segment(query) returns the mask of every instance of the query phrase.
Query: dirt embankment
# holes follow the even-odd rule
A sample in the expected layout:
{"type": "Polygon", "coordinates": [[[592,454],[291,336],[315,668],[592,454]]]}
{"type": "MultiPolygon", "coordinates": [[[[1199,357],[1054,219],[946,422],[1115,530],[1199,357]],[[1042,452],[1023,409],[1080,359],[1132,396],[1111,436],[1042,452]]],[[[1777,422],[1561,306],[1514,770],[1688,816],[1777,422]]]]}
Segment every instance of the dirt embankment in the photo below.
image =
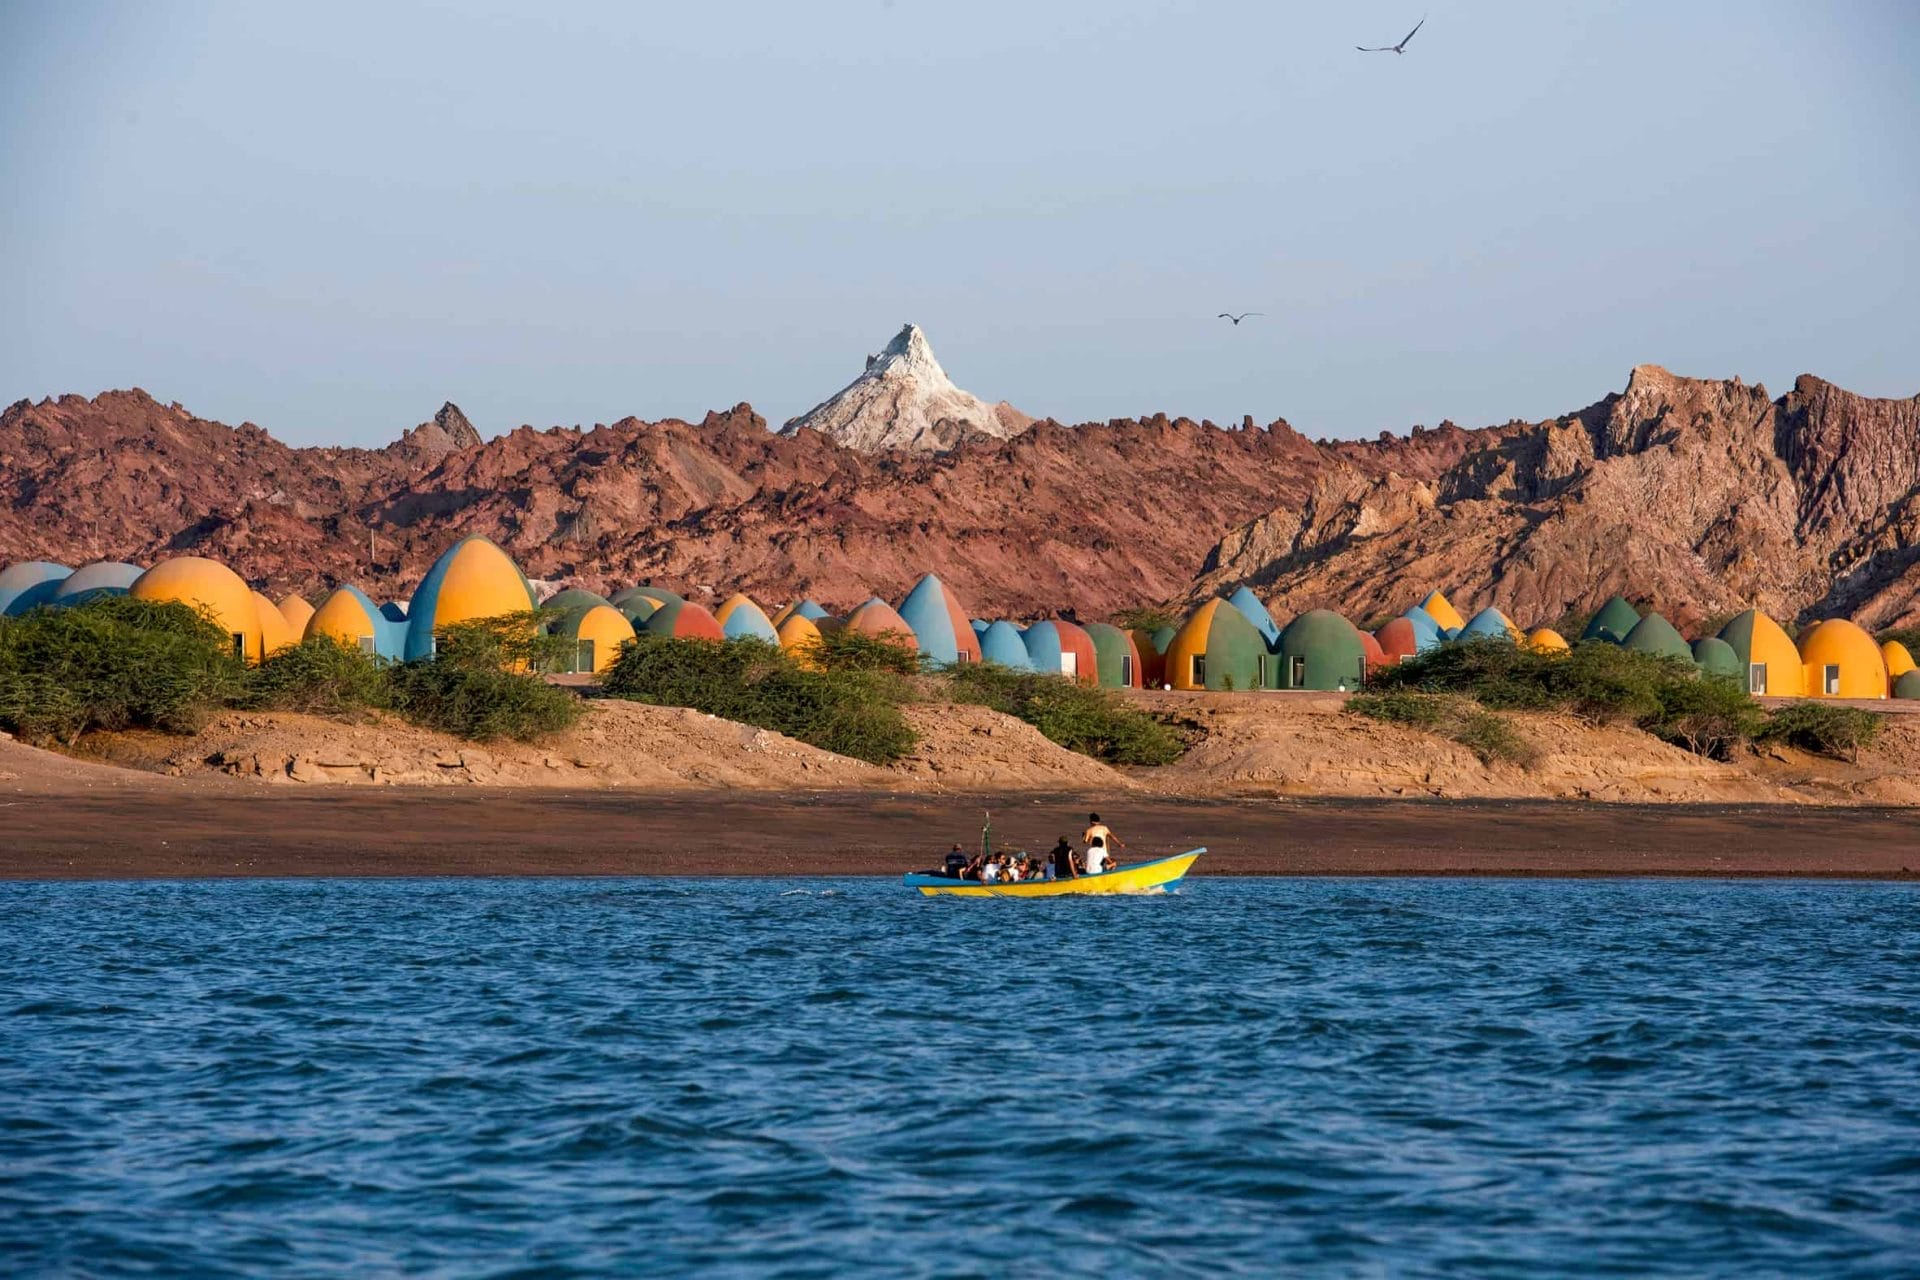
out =
{"type": "Polygon", "coordinates": [[[1194,740],[1184,759],[1164,768],[1118,770],[1059,747],[1021,721],[978,707],[923,704],[906,709],[921,742],[909,756],[890,768],[873,767],[770,732],[682,709],[597,700],[577,727],[540,744],[469,744],[378,715],[353,724],[285,713],[230,713],[186,739],[147,733],[95,735],[81,749],[95,761],[142,771],[107,770],[15,746],[0,761],[0,774],[28,772],[48,786],[125,786],[155,774],[181,779],[237,779],[274,784],[521,787],[679,791],[1019,792],[1159,795],[1200,799],[1311,797],[1472,800],[1563,800],[1642,804],[1920,804],[1920,717],[1890,717],[1880,741],[1850,764],[1771,746],[1723,763],[1706,760],[1627,727],[1592,725],[1565,715],[1521,715],[1510,719],[1540,753],[1534,765],[1484,764],[1465,748],[1437,735],[1348,713],[1337,696],[1153,694],[1142,700],[1180,719],[1194,740]]]}
{"type": "Polygon", "coordinates": [[[1920,717],[1890,716],[1878,742],[1853,763],[1830,760],[1776,745],[1747,751],[1728,762],[1710,761],[1628,726],[1594,725],[1567,714],[1518,714],[1507,718],[1540,754],[1530,768],[1506,763],[1484,764],[1465,747],[1419,729],[1377,721],[1347,712],[1338,695],[1151,695],[1188,725],[1198,741],[1178,765],[1133,775],[1157,789],[1198,796],[1317,796],[1466,799],[1551,799],[1633,803],[1920,804],[1920,717]]]}

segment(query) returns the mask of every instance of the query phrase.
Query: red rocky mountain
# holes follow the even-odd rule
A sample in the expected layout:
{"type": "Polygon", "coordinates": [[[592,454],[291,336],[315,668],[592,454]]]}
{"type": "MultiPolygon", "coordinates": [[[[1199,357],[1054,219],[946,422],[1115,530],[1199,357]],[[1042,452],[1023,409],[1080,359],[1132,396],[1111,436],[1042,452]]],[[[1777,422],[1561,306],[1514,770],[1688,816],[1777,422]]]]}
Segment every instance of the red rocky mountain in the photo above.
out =
{"type": "Polygon", "coordinates": [[[872,593],[896,597],[924,570],[935,569],[978,614],[1026,615],[1065,610],[1089,617],[1131,604],[1183,601],[1247,580],[1285,614],[1324,604],[1359,618],[1397,610],[1440,585],[1465,609],[1495,602],[1528,624],[1623,592],[1685,621],[1759,602],[1783,618],[1839,611],[1876,625],[1920,614],[1914,546],[1920,513],[1920,400],[1867,400],[1807,376],[1779,401],[1739,382],[1699,381],[1642,366],[1623,392],[1563,418],[1467,431],[1451,425],[1367,442],[1313,443],[1284,423],[1230,430],[1162,417],[1069,427],[1044,420],[1006,440],[969,436],[944,453],[861,452],[814,430],[776,436],[746,404],[703,419],[514,431],[484,443],[453,405],[384,449],[290,448],[251,424],[228,428],[134,390],[17,404],[0,414],[0,562],[209,555],[275,594],[357,581],[378,598],[405,596],[440,551],[464,533],[484,533],[508,549],[532,577],[608,589],[643,579],[779,602],[802,592],[843,608],[872,593]]]}

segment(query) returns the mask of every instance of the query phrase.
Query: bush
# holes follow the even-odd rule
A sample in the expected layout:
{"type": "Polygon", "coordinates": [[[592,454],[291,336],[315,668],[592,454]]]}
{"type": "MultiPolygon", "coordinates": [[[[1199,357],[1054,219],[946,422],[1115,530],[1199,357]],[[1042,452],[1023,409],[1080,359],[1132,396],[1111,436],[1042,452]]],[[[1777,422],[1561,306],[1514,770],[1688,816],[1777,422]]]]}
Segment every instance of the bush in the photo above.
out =
{"type": "Polygon", "coordinates": [[[1387,722],[1406,725],[1438,734],[1469,748],[1484,765],[1502,761],[1529,768],[1538,762],[1538,749],[1503,717],[1486,710],[1470,699],[1455,695],[1439,695],[1396,689],[1358,694],[1348,700],[1345,710],[1387,722]]]}
{"type": "Polygon", "coordinates": [[[1877,643],[1897,642],[1916,655],[1920,655],[1920,627],[1897,627],[1878,633],[1875,637],[1877,643]]]}
{"type": "Polygon", "coordinates": [[[1178,628],[1183,620],[1170,611],[1154,608],[1142,607],[1118,611],[1111,616],[1111,624],[1123,630],[1145,632],[1149,634],[1166,627],[1178,628]]]}
{"type": "Polygon", "coordinates": [[[1658,713],[1641,719],[1640,726],[1664,740],[1707,758],[1723,760],[1762,731],[1767,719],[1758,704],[1732,678],[1705,676],[1663,681],[1655,687],[1660,706],[1658,713]]]}
{"type": "MultiPolygon", "coordinates": [[[[605,675],[602,687],[607,695],[658,705],[682,706],[779,732],[822,749],[884,766],[908,754],[917,740],[899,708],[911,695],[905,678],[884,666],[803,670],[777,646],[744,638],[724,643],[642,635],[605,675]]],[[[839,652],[857,655],[856,661],[905,653],[918,665],[918,654],[891,641],[847,647],[839,652]]]]}
{"type": "Polygon", "coordinates": [[[573,653],[576,642],[566,637],[547,633],[544,624],[556,617],[560,611],[523,611],[453,624],[435,631],[434,661],[471,670],[495,672],[534,672],[561,670],[573,653]]]}
{"type": "Polygon", "coordinates": [[[917,648],[903,641],[889,637],[839,627],[822,631],[819,640],[809,645],[805,655],[813,664],[826,671],[880,671],[903,675],[914,675],[923,669],[924,660],[917,648]]]}
{"type": "Polygon", "coordinates": [[[1690,662],[1648,655],[1603,642],[1582,642],[1566,653],[1541,653],[1493,640],[1443,646],[1377,672],[1373,679],[1375,692],[1405,691],[1463,696],[1495,710],[1562,710],[1596,723],[1627,723],[1703,756],[1723,759],[1760,732],[1766,720],[1759,706],[1733,680],[1705,676],[1690,662]]]}
{"type": "Polygon", "coordinates": [[[1779,742],[1818,754],[1853,762],[1857,761],[1859,748],[1872,744],[1884,727],[1884,717],[1879,714],[1849,707],[1805,701],[1786,705],[1773,712],[1759,732],[1760,740],[1779,742]]]}
{"type": "Polygon", "coordinates": [[[300,644],[279,650],[246,675],[246,705],[256,709],[290,711],[338,717],[392,705],[388,663],[327,636],[310,636],[300,644]]]}
{"type": "Polygon", "coordinates": [[[1163,765],[1178,759],[1185,749],[1182,740],[1168,725],[1120,700],[1108,691],[1053,675],[1012,671],[995,663],[949,667],[945,673],[953,700],[988,707],[1023,720],[1056,744],[1109,763],[1127,765],[1163,765]]]}
{"type": "Polygon", "coordinates": [[[230,653],[230,638],[222,627],[184,604],[150,602],[119,596],[99,598],[73,608],[40,608],[18,617],[0,619],[0,724],[29,741],[71,743],[88,730],[142,728],[182,733],[195,732],[214,710],[226,704],[240,691],[244,668],[230,653]]]}
{"type": "Polygon", "coordinates": [[[537,676],[435,657],[391,667],[386,674],[392,706],[407,720],[423,727],[478,741],[506,738],[525,742],[572,726],[583,712],[583,702],[570,691],[546,683],[537,676]]]}
{"type": "Polygon", "coordinates": [[[1383,691],[1357,693],[1346,701],[1345,710],[1385,722],[1432,730],[1443,726],[1454,714],[1462,699],[1401,689],[1388,689],[1383,691]]]}

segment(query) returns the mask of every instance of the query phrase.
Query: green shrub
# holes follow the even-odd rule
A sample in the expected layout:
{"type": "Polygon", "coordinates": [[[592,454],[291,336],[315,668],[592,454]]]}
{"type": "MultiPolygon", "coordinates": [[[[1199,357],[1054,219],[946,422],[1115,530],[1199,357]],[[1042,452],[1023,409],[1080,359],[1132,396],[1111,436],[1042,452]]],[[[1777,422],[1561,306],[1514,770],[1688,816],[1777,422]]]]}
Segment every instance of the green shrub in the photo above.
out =
{"type": "Polygon", "coordinates": [[[1878,713],[1813,701],[1800,701],[1781,707],[1769,716],[1758,735],[1762,740],[1780,742],[1815,753],[1852,762],[1857,761],[1859,748],[1872,744],[1884,727],[1884,717],[1878,713]]]}
{"type": "Polygon", "coordinates": [[[152,602],[117,596],[99,598],[73,608],[40,608],[18,617],[0,619],[0,724],[28,741],[71,743],[90,729],[148,728],[183,733],[196,731],[213,711],[230,702],[240,689],[245,670],[230,652],[231,640],[225,629],[185,604],[152,602]]]}
{"type": "Polygon", "coordinates": [[[1655,687],[1660,706],[1657,714],[1641,718],[1639,726],[1667,741],[1710,759],[1727,760],[1737,748],[1758,736],[1766,722],[1766,715],[1735,679],[1702,675],[1696,678],[1663,680],[1655,687]]]}
{"type": "Polygon", "coordinates": [[[388,662],[325,635],[314,635],[295,646],[279,650],[247,674],[245,702],[254,709],[290,711],[337,717],[391,705],[392,697],[388,662]]]}
{"type": "Polygon", "coordinates": [[[1920,656],[1920,627],[1895,627],[1881,632],[1874,636],[1877,643],[1895,642],[1902,645],[1915,655],[1920,656]]]}
{"type": "Polygon", "coordinates": [[[453,624],[436,630],[433,660],[465,669],[493,672],[506,671],[531,672],[560,670],[572,656],[577,642],[567,637],[548,633],[545,624],[557,617],[557,611],[531,611],[517,612],[453,624]]]}
{"type": "Polygon", "coordinates": [[[880,671],[910,676],[923,670],[923,655],[912,645],[888,635],[879,635],[838,627],[823,630],[818,640],[809,645],[805,656],[814,664],[827,671],[880,671]]]}
{"type": "Polygon", "coordinates": [[[1476,710],[1465,717],[1452,734],[1453,740],[1470,750],[1485,764],[1506,762],[1530,769],[1538,762],[1538,749],[1503,717],[1483,710],[1476,710]]]}
{"type": "Polygon", "coordinates": [[[1346,711],[1380,720],[1426,730],[1465,746],[1484,764],[1507,762],[1529,769],[1537,763],[1539,750],[1504,717],[1488,711],[1464,696],[1422,693],[1400,688],[1357,694],[1346,702],[1346,711]]]}
{"type": "Polygon", "coordinates": [[[1118,765],[1163,765],[1179,758],[1185,745],[1171,727],[1120,699],[1108,691],[1049,674],[1020,672],[992,663],[952,666],[945,673],[952,700],[985,706],[1025,721],[1061,747],[1118,765]]]}
{"type": "Polygon", "coordinates": [[[1425,729],[1437,729],[1455,715],[1460,699],[1448,696],[1422,693],[1406,689],[1391,688],[1355,694],[1346,702],[1345,709],[1356,714],[1387,722],[1425,729]]]}
{"type": "Polygon", "coordinates": [[[1178,628],[1183,620],[1168,610],[1148,607],[1119,610],[1110,619],[1112,625],[1128,631],[1143,631],[1149,634],[1166,627],[1178,628]]]}
{"type": "Polygon", "coordinates": [[[390,667],[386,673],[392,706],[407,720],[423,727],[478,741],[506,738],[524,742],[562,730],[577,722],[583,711],[582,700],[566,689],[550,685],[537,676],[437,657],[390,667]]]}
{"type": "MultiPolygon", "coordinates": [[[[1596,723],[1630,722],[1652,729],[1676,713],[1696,708],[1700,695],[1719,700],[1728,694],[1695,695],[1702,682],[1697,668],[1690,662],[1644,654],[1605,642],[1581,642],[1565,653],[1545,653],[1495,640],[1445,645],[1380,670],[1372,676],[1374,689],[1403,689],[1468,696],[1487,707],[1500,710],[1565,710],[1596,723]]],[[[1746,700],[1736,688],[1731,695],[1746,700]]]]}
{"type": "MultiPolygon", "coordinates": [[[[744,638],[724,643],[642,635],[605,675],[602,687],[606,695],[659,705],[685,707],[779,732],[822,749],[877,764],[889,764],[910,752],[917,740],[899,708],[912,694],[904,677],[885,666],[804,670],[776,646],[744,638]]],[[[885,658],[906,652],[918,666],[918,654],[883,640],[884,650],[871,646],[848,646],[842,653],[885,658]]]]}

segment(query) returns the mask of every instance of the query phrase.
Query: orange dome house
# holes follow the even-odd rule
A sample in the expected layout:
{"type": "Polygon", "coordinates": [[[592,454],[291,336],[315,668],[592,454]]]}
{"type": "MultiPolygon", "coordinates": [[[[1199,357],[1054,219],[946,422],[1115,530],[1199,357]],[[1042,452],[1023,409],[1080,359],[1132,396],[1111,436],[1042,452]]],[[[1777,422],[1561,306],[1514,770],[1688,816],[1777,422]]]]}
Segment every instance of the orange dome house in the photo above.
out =
{"type": "Polygon", "coordinates": [[[1916,664],[1909,650],[1899,641],[1889,640],[1880,645],[1881,652],[1886,665],[1889,681],[1897,681],[1900,676],[1916,669],[1916,664]]]}
{"type": "Polygon", "coordinates": [[[821,638],[821,633],[814,620],[795,610],[777,626],[777,635],[781,648],[798,665],[807,670],[819,670],[816,650],[821,638]]]}
{"type": "Polygon", "coordinates": [[[434,655],[437,631],[460,623],[534,611],[536,604],[532,590],[519,568],[501,548],[485,537],[474,535],[462,539],[440,556],[414,593],[407,612],[407,635],[404,656],[409,662],[434,655]]]}
{"type": "Polygon", "coordinates": [[[262,656],[270,656],[282,649],[293,647],[299,643],[302,637],[302,630],[291,625],[275,603],[263,593],[252,592],[259,615],[262,638],[262,656]]]}
{"type": "Polygon", "coordinates": [[[222,564],[200,557],[182,557],[158,563],[137,578],[128,592],[133,598],[151,601],[184,603],[206,614],[229,635],[234,656],[255,664],[262,656],[263,636],[259,608],[255,594],[239,576],[222,564]]]}
{"type": "Polygon", "coordinates": [[[647,634],[682,639],[698,639],[722,642],[727,638],[719,622],[703,607],[694,603],[676,599],[669,601],[649,614],[639,628],[647,634]]]}
{"type": "Polygon", "coordinates": [[[906,621],[885,601],[874,596],[847,615],[844,624],[845,630],[877,636],[884,636],[917,652],[920,647],[916,634],[906,621]]]}
{"type": "Polygon", "coordinates": [[[1570,645],[1558,632],[1550,628],[1541,627],[1526,635],[1526,645],[1537,653],[1563,653],[1570,651],[1570,645]]]}
{"type": "Polygon", "coordinates": [[[1363,650],[1365,671],[1369,674],[1376,670],[1390,664],[1381,645],[1373,634],[1356,628],[1363,650]]]}
{"type": "Polygon", "coordinates": [[[1382,654],[1383,665],[1397,664],[1402,659],[1413,656],[1418,652],[1418,637],[1412,621],[1404,616],[1392,619],[1380,627],[1374,634],[1374,639],[1382,654]]]}
{"type": "Polygon", "coordinates": [[[1730,620],[1717,635],[1732,647],[1744,673],[1742,684],[1750,695],[1800,697],[1804,689],[1802,659],[1792,639],[1769,616],[1757,609],[1751,609],[1730,620]]]}
{"type": "Polygon", "coordinates": [[[315,607],[299,594],[289,594],[278,602],[276,607],[296,635],[304,636],[305,630],[315,612],[315,607]]]}
{"type": "Polygon", "coordinates": [[[1886,665],[1880,649],[1866,631],[1846,619],[1829,619],[1819,623],[1802,635],[1799,648],[1804,670],[1804,692],[1806,696],[1869,699],[1883,699],[1888,696],[1889,682],[1886,665]]]}

